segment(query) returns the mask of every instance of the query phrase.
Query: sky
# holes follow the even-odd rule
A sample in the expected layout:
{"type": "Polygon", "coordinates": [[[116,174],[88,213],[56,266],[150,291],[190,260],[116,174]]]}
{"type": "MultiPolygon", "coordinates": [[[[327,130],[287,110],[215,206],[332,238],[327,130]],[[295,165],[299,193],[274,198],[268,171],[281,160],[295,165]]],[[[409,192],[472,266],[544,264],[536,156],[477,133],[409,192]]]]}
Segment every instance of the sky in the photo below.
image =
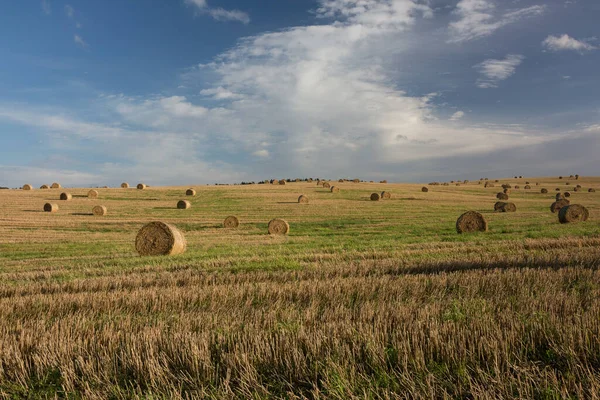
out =
{"type": "Polygon", "coordinates": [[[277,178],[353,178],[407,182],[513,176],[599,175],[600,121],[600,0],[152,0],[138,1],[22,0],[0,3],[0,186],[42,185],[57,181],[66,186],[116,186],[122,182],[170,185],[229,183],[277,178]]]}

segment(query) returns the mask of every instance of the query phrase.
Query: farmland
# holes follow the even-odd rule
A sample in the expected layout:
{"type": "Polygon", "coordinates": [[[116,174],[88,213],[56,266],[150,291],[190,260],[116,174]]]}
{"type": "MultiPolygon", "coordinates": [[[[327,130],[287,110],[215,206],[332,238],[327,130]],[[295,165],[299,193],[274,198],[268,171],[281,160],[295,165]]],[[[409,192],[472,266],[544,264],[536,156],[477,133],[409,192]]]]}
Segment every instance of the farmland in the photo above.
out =
{"type": "Polygon", "coordinates": [[[98,199],[87,198],[88,189],[2,190],[0,194],[0,394],[7,398],[316,398],[600,398],[600,193],[588,193],[587,188],[600,189],[600,178],[561,179],[555,178],[502,179],[491,189],[475,181],[457,186],[430,186],[427,194],[417,184],[333,183],[342,190],[337,194],[307,181],[280,185],[196,186],[197,196],[185,196],[186,187],[151,187],[144,189],[98,189],[98,199]],[[139,257],[134,246],[137,232],[145,223],[158,220],[175,225],[187,238],[187,252],[173,257],[139,257]],[[591,212],[588,222],[562,225],[550,210],[557,188],[571,192],[570,203],[583,205],[591,212]],[[488,232],[457,235],[455,225],[457,217],[469,209],[481,212],[488,222],[488,232]],[[501,182],[520,185],[508,195],[517,207],[517,213],[493,213],[501,182]],[[267,222],[282,217],[290,224],[289,236],[267,235],[267,222]],[[230,214],[240,218],[238,229],[223,229],[222,222],[230,214]],[[370,194],[391,191],[391,199],[370,201],[370,194]],[[41,209],[47,201],[59,205],[58,213],[46,213],[41,209]],[[91,209],[100,204],[107,207],[107,216],[93,216],[91,209]],[[190,200],[190,209],[176,209],[178,200],[190,200]],[[61,191],[74,195],[71,201],[58,201],[61,191]],[[309,197],[309,204],[297,204],[301,193],[309,197]],[[525,180],[532,182],[532,190],[524,190],[525,180]],[[571,191],[579,183],[583,191],[571,191]]]}

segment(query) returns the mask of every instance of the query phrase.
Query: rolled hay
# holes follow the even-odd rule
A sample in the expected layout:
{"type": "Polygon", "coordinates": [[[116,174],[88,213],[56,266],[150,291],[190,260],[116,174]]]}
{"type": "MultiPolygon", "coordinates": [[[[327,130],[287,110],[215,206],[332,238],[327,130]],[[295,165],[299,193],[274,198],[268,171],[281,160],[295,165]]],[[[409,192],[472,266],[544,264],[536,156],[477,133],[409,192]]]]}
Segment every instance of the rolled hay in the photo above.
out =
{"type": "Polygon", "coordinates": [[[593,188],[589,188],[588,191],[589,193],[593,193],[597,191],[593,188]]]}
{"type": "Polygon", "coordinates": [[[26,184],[22,186],[22,190],[32,190],[33,188],[30,184],[26,184]]]}
{"type": "Polygon", "coordinates": [[[191,202],[186,200],[180,200],[177,204],[177,209],[187,209],[191,208],[191,202]]]}
{"type": "Polygon", "coordinates": [[[186,190],[186,196],[196,196],[196,190],[192,189],[194,188],[190,188],[186,190]]]}
{"type": "Polygon", "coordinates": [[[496,198],[499,200],[508,200],[509,198],[509,196],[507,194],[500,192],[501,193],[497,193],[496,198]]]}
{"type": "Polygon", "coordinates": [[[520,186],[519,185],[515,185],[514,188],[515,189],[520,189],[520,186]]]}
{"type": "Polygon", "coordinates": [[[506,203],[504,202],[499,201],[494,204],[494,211],[498,212],[501,211],[502,211],[502,209],[506,203]]]}
{"type": "Polygon", "coordinates": [[[329,182],[323,182],[322,186],[324,187],[322,188],[330,188],[331,186],[329,182]]]}
{"type": "Polygon", "coordinates": [[[571,196],[570,192],[565,192],[564,195],[565,199],[566,198],[572,197],[571,196]]]}
{"type": "Polygon", "coordinates": [[[469,180],[464,180],[463,182],[464,184],[468,184],[469,182],[469,180]]]}
{"type": "Polygon", "coordinates": [[[99,194],[98,191],[92,189],[92,190],[89,191],[87,195],[88,198],[98,198],[99,194]]]}
{"type": "Polygon", "coordinates": [[[579,176],[580,177],[577,173],[575,176],[576,181],[577,180],[579,180],[579,176]]]}
{"type": "Polygon", "coordinates": [[[391,199],[392,194],[390,193],[392,192],[382,191],[380,195],[381,199],[387,200],[391,199]]]}
{"type": "Polygon", "coordinates": [[[541,184],[538,182],[536,182],[536,186],[539,186],[541,184]]]}
{"type": "Polygon", "coordinates": [[[561,176],[559,176],[559,179],[562,180],[564,178],[561,176]]]}
{"type": "Polygon", "coordinates": [[[344,181],[344,179],[339,179],[338,181],[339,183],[343,183],[344,181]]]}
{"type": "Polygon", "coordinates": [[[529,185],[525,185],[524,188],[526,190],[530,190],[531,188],[531,186],[529,185]]]}
{"type": "Polygon", "coordinates": [[[58,205],[56,204],[50,203],[46,203],[43,208],[44,211],[47,212],[53,213],[58,211],[59,209],[58,205]]]}
{"type": "Polygon", "coordinates": [[[425,193],[426,193],[430,190],[426,187],[422,187],[421,191],[425,193]]]}
{"type": "Polygon", "coordinates": [[[568,186],[570,185],[570,182],[565,182],[565,185],[568,186]]]}
{"type": "Polygon", "coordinates": [[[487,222],[483,216],[479,213],[474,211],[468,211],[461,215],[458,219],[456,223],[456,228],[458,233],[476,232],[479,231],[484,232],[488,229],[487,222]]]}
{"type": "Polygon", "coordinates": [[[142,183],[140,183],[137,185],[137,189],[139,190],[143,190],[147,188],[147,185],[142,183]]]}
{"type": "Polygon", "coordinates": [[[290,229],[289,225],[285,220],[276,218],[271,220],[268,225],[268,233],[272,235],[284,235],[289,233],[289,229],[290,229]]]}
{"type": "Polygon", "coordinates": [[[335,186],[333,186],[330,188],[330,192],[333,193],[338,193],[340,192],[340,188],[335,186]]]}
{"type": "Polygon", "coordinates": [[[240,222],[237,216],[228,216],[224,221],[223,223],[223,227],[228,229],[235,228],[239,227],[240,222]]]}
{"type": "Polygon", "coordinates": [[[308,197],[304,195],[300,195],[298,198],[298,203],[301,204],[308,204],[309,202],[309,201],[308,197]]]}
{"type": "Polygon", "coordinates": [[[380,182],[380,183],[385,184],[389,183],[388,182],[387,180],[383,180],[381,181],[380,182]]]}
{"type": "Polygon", "coordinates": [[[589,217],[589,211],[583,206],[578,204],[574,204],[563,207],[559,210],[559,222],[565,224],[563,223],[585,222],[589,217]]]}
{"type": "Polygon", "coordinates": [[[525,182],[526,185],[530,185],[530,182],[528,181],[525,182]]]}
{"type": "Polygon", "coordinates": [[[123,182],[121,185],[121,189],[122,188],[126,189],[130,187],[128,183],[127,182],[123,182]]]}
{"type": "Polygon", "coordinates": [[[62,187],[60,184],[61,183],[54,182],[53,184],[52,182],[51,188],[54,189],[58,189],[62,187]]]}
{"type": "Polygon", "coordinates": [[[360,183],[360,180],[359,179],[355,179],[354,178],[353,183],[360,183]]]}
{"type": "Polygon", "coordinates": [[[549,191],[545,188],[542,188],[541,191],[542,194],[547,194],[548,192],[549,191]]]}
{"type": "Polygon", "coordinates": [[[580,191],[580,187],[575,187],[574,186],[573,191],[578,192],[576,191],[580,191]]]}
{"type": "Polygon", "coordinates": [[[505,189],[504,188],[503,193],[508,195],[509,194],[511,193],[511,189],[505,189]]]}
{"type": "Polygon", "coordinates": [[[503,204],[500,210],[502,212],[516,212],[516,206],[514,203],[510,202],[507,202],[503,204]]]}
{"type": "Polygon", "coordinates": [[[107,210],[106,206],[101,205],[97,205],[93,207],[92,211],[93,215],[98,216],[103,216],[107,215],[107,210]]]}
{"type": "Polygon", "coordinates": [[[551,204],[550,209],[552,213],[556,213],[560,211],[563,207],[570,205],[570,201],[565,199],[561,199],[551,204]]]}
{"type": "Polygon", "coordinates": [[[72,200],[72,195],[69,193],[64,192],[60,194],[60,200],[67,201],[72,200]]]}
{"type": "Polygon", "coordinates": [[[317,180],[317,186],[320,186],[324,183],[319,180],[317,180]]]}
{"type": "Polygon", "coordinates": [[[555,191],[559,191],[560,193],[561,189],[560,188],[556,188],[555,191]]]}
{"type": "Polygon", "coordinates": [[[143,226],[137,234],[135,243],[136,251],[142,256],[176,255],[184,253],[186,249],[186,241],[184,236],[175,226],[158,221],[151,222],[143,226]]]}
{"type": "Polygon", "coordinates": [[[582,188],[582,186],[578,184],[575,186],[580,189],[582,188]]]}
{"type": "Polygon", "coordinates": [[[49,189],[49,186],[44,184],[45,185],[42,185],[41,184],[40,189],[49,189]]]}
{"type": "Polygon", "coordinates": [[[519,179],[522,179],[523,177],[524,176],[519,176],[519,179]]]}
{"type": "Polygon", "coordinates": [[[461,184],[460,183],[456,183],[455,186],[461,186],[461,184]]]}
{"type": "Polygon", "coordinates": [[[561,193],[557,193],[555,197],[556,201],[563,200],[565,199],[565,196],[561,193]]]}
{"type": "Polygon", "coordinates": [[[370,196],[370,200],[373,201],[379,201],[381,197],[379,193],[372,193],[370,196]]]}
{"type": "Polygon", "coordinates": [[[489,182],[486,182],[484,186],[485,188],[492,187],[492,188],[496,186],[492,183],[488,181],[489,182]]]}
{"type": "Polygon", "coordinates": [[[513,187],[509,184],[504,184],[500,186],[504,189],[510,189],[513,187]]]}
{"type": "Polygon", "coordinates": [[[282,179],[278,181],[278,184],[281,185],[286,185],[286,181],[283,179],[282,179]]]}

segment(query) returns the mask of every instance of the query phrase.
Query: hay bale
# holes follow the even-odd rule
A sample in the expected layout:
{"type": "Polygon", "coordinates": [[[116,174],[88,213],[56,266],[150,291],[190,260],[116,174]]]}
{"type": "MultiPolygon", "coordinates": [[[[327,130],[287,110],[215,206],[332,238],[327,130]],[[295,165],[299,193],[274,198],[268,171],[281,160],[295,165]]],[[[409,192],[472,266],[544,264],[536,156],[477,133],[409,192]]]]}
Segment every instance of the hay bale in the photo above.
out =
{"type": "Polygon", "coordinates": [[[530,185],[530,182],[528,181],[525,182],[526,185],[530,185]]]}
{"type": "Polygon", "coordinates": [[[309,201],[308,197],[304,195],[300,195],[298,199],[298,203],[301,204],[308,204],[309,202],[309,201]]]}
{"type": "Polygon", "coordinates": [[[234,216],[229,216],[224,220],[223,225],[223,227],[229,229],[231,229],[239,227],[240,223],[238,217],[234,216]]]}
{"type": "Polygon", "coordinates": [[[506,194],[501,192],[499,193],[497,193],[496,198],[500,200],[508,200],[509,198],[510,197],[506,194]]]}
{"type": "Polygon", "coordinates": [[[504,184],[500,186],[504,189],[510,189],[513,187],[509,184],[504,184]]]}
{"type": "Polygon", "coordinates": [[[58,205],[53,203],[46,203],[43,208],[44,211],[47,212],[53,213],[58,211],[59,209],[58,205]]]}
{"type": "Polygon", "coordinates": [[[570,182],[565,182],[565,185],[568,186],[570,185],[570,182]]]}
{"type": "Polygon", "coordinates": [[[593,193],[597,191],[593,188],[589,188],[588,191],[589,193],[593,193]]]}
{"type": "Polygon", "coordinates": [[[561,176],[559,176],[559,179],[562,180],[564,178],[561,176]]]}
{"type": "Polygon", "coordinates": [[[426,193],[430,190],[426,187],[422,187],[421,191],[425,193],[426,193]]]}
{"type": "Polygon", "coordinates": [[[44,184],[45,185],[42,185],[41,184],[40,189],[49,189],[49,186],[44,184]]]}
{"type": "Polygon", "coordinates": [[[463,182],[464,184],[468,184],[469,182],[469,180],[464,180],[463,182]]]}
{"type": "Polygon", "coordinates": [[[339,183],[343,183],[344,181],[344,179],[339,179],[338,181],[339,183]]]}
{"type": "Polygon", "coordinates": [[[575,187],[574,186],[573,191],[578,192],[576,191],[580,191],[580,187],[575,187]]]}
{"type": "Polygon", "coordinates": [[[191,208],[191,202],[190,202],[186,200],[180,200],[177,204],[177,209],[187,209],[191,208]]]}
{"type": "Polygon", "coordinates": [[[381,199],[387,200],[391,199],[392,195],[391,192],[386,191],[382,191],[380,195],[381,199]]]}
{"type": "Polygon", "coordinates": [[[107,215],[107,210],[106,206],[100,205],[96,205],[98,206],[94,206],[92,210],[93,215],[98,216],[103,216],[107,215]]]}
{"type": "Polygon", "coordinates": [[[511,190],[509,189],[505,189],[504,188],[503,193],[509,195],[511,192],[511,190]]]}
{"type": "Polygon", "coordinates": [[[461,184],[460,183],[456,183],[455,186],[461,186],[461,184]]]}
{"type": "Polygon", "coordinates": [[[360,183],[360,180],[359,179],[355,179],[351,182],[356,183],[360,183]]]}
{"type": "Polygon", "coordinates": [[[196,190],[192,189],[194,188],[190,188],[186,190],[186,196],[196,196],[196,190]]]}
{"type": "Polygon", "coordinates": [[[147,188],[147,185],[143,183],[139,183],[137,186],[138,191],[139,190],[143,190],[147,188]]]}
{"type": "Polygon", "coordinates": [[[128,183],[127,182],[123,182],[121,185],[121,188],[126,189],[130,187],[128,183]]]}
{"type": "Polygon", "coordinates": [[[268,225],[268,233],[272,235],[284,235],[289,233],[289,225],[285,220],[276,218],[271,220],[268,225]]]}
{"type": "Polygon", "coordinates": [[[60,194],[60,200],[67,201],[72,200],[72,195],[69,193],[64,192],[60,194]]]}
{"type": "Polygon", "coordinates": [[[317,181],[317,186],[320,186],[324,183],[322,181],[318,180],[317,181]]]}
{"type": "Polygon", "coordinates": [[[555,197],[556,201],[563,200],[565,199],[565,196],[561,193],[557,193],[555,197]]]}
{"type": "Polygon", "coordinates": [[[506,203],[504,202],[499,201],[494,204],[494,211],[498,212],[501,211],[502,211],[502,209],[506,203]]]}
{"type": "Polygon", "coordinates": [[[33,188],[30,184],[26,184],[22,186],[22,190],[32,190],[33,188]]]}
{"type": "Polygon", "coordinates": [[[520,189],[520,186],[519,185],[515,185],[514,188],[516,189],[520,189]]]}
{"type": "Polygon", "coordinates": [[[381,197],[379,193],[372,193],[370,196],[370,200],[373,201],[379,201],[381,197]]]}
{"type": "Polygon", "coordinates": [[[485,188],[492,187],[492,188],[496,186],[492,183],[488,181],[489,182],[486,182],[484,186],[485,188]]]}
{"type": "Polygon", "coordinates": [[[515,204],[511,202],[508,202],[503,204],[500,210],[502,212],[516,212],[516,206],[515,204]]]}
{"type": "Polygon", "coordinates": [[[564,195],[565,198],[569,198],[571,196],[570,192],[565,192],[564,195]]]}
{"type": "Polygon", "coordinates": [[[282,179],[278,181],[278,184],[281,185],[286,185],[286,180],[282,179]]]}
{"type": "Polygon", "coordinates": [[[562,200],[558,200],[555,202],[550,206],[550,209],[552,213],[556,213],[560,211],[563,207],[570,205],[570,201],[565,199],[560,199],[562,200]]]}
{"type": "Polygon", "coordinates": [[[560,188],[556,188],[555,191],[559,191],[560,193],[561,189],[560,188]]]}
{"type": "Polygon", "coordinates": [[[519,175],[519,179],[522,179],[524,177],[520,176],[519,175]]]}
{"type": "Polygon", "coordinates": [[[541,191],[542,194],[547,194],[548,192],[548,190],[544,188],[542,188],[541,191]]]}
{"type": "Polygon", "coordinates": [[[329,182],[323,182],[322,186],[324,187],[322,188],[330,188],[331,186],[329,182]]]}
{"type": "Polygon", "coordinates": [[[89,191],[87,195],[89,199],[90,198],[98,198],[99,194],[98,191],[92,189],[92,190],[89,191]]]}
{"type": "Polygon", "coordinates": [[[385,184],[389,183],[388,182],[387,180],[383,180],[381,181],[380,182],[380,183],[385,184]]]}
{"type": "Polygon", "coordinates": [[[52,182],[51,188],[54,189],[58,189],[63,187],[59,184],[61,183],[54,182],[53,184],[52,182]]]}
{"type": "Polygon", "coordinates": [[[474,211],[468,211],[459,217],[456,223],[456,229],[458,233],[462,233],[482,231],[481,232],[487,231],[487,222],[483,216],[479,213],[474,211]]]}
{"type": "Polygon", "coordinates": [[[564,224],[565,223],[570,223],[581,222],[586,221],[589,217],[589,212],[584,206],[576,204],[572,204],[561,208],[559,212],[559,222],[564,224]]]}
{"type": "Polygon", "coordinates": [[[579,180],[579,176],[580,177],[577,173],[575,176],[576,181],[577,180],[579,180]]]}
{"type": "Polygon", "coordinates": [[[340,192],[340,188],[335,186],[333,186],[330,188],[330,192],[333,193],[338,193],[340,192]]]}
{"type": "Polygon", "coordinates": [[[530,190],[531,188],[531,186],[529,185],[525,185],[524,189],[526,190],[530,190]]]}
{"type": "Polygon", "coordinates": [[[185,252],[187,244],[184,236],[175,226],[158,221],[151,222],[143,226],[137,234],[135,243],[136,251],[142,256],[176,255],[185,252]]]}

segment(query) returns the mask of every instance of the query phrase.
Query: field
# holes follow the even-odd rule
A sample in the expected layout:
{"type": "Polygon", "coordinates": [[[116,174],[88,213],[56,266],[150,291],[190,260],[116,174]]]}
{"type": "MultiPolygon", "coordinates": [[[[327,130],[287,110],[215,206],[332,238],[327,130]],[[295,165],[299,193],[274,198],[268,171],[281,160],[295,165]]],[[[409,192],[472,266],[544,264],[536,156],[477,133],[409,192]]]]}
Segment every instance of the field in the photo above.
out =
{"type": "Polygon", "coordinates": [[[501,179],[495,188],[485,188],[476,181],[458,186],[429,186],[429,193],[421,193],[422,184],[334,183],[343,189],[335,194],[306,181],[284,185],[196,186],[197,196],[185,198],[185,187],[152,187],[145,189],[99,189],[99,199],[87,199],[87,189],[0,190],[0,396],[4,398],[289,398],[376,399],[399,398],[534,398],[539,399],[600,398],[600,193],[587,193],[589,187],[600,189],[600,178],[582,177],[579,181],[554,178],[501,179]],[[136,233],[145,223],[156,220],[172,223],[184,233],[189,246],[184,254],[171,257],[139,257],[134,248],[136,233]],[[549,209],[557,188],[571,191],[571,204],[583,204],[591,212],[589,221],[562,225],[549,209]],[[482,212],[489,224],[489,232],[458,235],[455,228],[456,218],[468,209],[482,212]],[[520,184],[511,194],[517,213],[493,213],[500,183],[520,184]],[[287,219],[291,228],[288,236],[268,236],[266,223],[275,217],[287,219]],[[237,215],[242,223],[238,229],[221,228],[226,216],[237,215]],[[394,194],[390,200],[369,201],[370,193],[385,190],[394,194]],[[109,209],[106,217],[91,216],[91,208],[100,203],[109,209]],[[177,211],[175,203],[183,198],[192,201],[192,209],[177,211]],[[50,201],[60,206],[58,213],[43,213],[42,206],[50,201]],[[74,195],[71,201],[57,200],[63,190],[74,195]],[[297,204],[300,193],[309,196],[310,204],[297,204]],[[572,192],[574,184],[582,184],[584,191],[572,192]],[[522,190],[526,180],[532,182],[532,190],[522,190]]]}

